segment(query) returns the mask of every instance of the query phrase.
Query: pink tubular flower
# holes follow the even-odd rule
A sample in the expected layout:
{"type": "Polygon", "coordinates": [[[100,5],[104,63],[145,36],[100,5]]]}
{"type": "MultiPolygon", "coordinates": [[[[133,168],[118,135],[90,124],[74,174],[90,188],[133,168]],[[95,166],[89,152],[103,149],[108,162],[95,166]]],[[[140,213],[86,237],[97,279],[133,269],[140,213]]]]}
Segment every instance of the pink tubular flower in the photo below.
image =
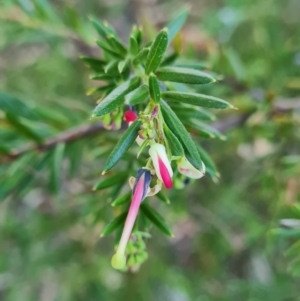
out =
{"type": "Polygon", "coordinates": [[[166,152],[165,146],[161,144],[156,143],[152,145],[151,146],[149,150],[149,154],[152,160],[155,170],[157,176],[164,184],[167,189],[171,189],[173,185],[172,180],[173,172],[168,158],[166,152]]]}
{"type": "Polygon", "coordinates": [[[138,212],[141,203],[146,196],[148,191],[151,180],[151,174],[149,170],[145,169],[140,169],[137,174],[137,177],[133,189],[132,200],[124,226],[122,235],[116,252],[111,261],[112,266],[116,269],[121,269],[125,268],[126,264],[126,255],[125,253],[127,244],[131,234],[138,212]]]}
{"type": "Polygon", "coordinates": [[[134,111],[130,110],[126,110],[128,111],[125,111],[124,116],[125,121],[129,124],[130,124],[136,120],[138,116],[137,115],[134,111]]]}
{"type": "Polygon", "coordinates": [[[180,173],[186,176],[191,178],[198,179],[204,176],[205,172],[205,166],[202,161],[202,169],[200,170],[196,169],[185,157],[181,157],[177,162],[178,170],[180,173]]]}

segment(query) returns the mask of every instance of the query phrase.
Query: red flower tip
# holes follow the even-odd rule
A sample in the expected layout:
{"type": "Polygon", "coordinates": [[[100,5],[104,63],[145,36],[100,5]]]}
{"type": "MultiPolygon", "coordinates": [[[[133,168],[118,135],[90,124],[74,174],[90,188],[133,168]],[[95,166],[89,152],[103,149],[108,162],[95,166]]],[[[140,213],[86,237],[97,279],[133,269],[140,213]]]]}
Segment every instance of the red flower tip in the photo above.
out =
{"type": "Polygon", "coordinates": [[[134,122],[137,118],[138,117],[136,113],[134,111],[128,110],[126,112],[125,110],[124,117],[125,121],[128,123],[134,122]]]}

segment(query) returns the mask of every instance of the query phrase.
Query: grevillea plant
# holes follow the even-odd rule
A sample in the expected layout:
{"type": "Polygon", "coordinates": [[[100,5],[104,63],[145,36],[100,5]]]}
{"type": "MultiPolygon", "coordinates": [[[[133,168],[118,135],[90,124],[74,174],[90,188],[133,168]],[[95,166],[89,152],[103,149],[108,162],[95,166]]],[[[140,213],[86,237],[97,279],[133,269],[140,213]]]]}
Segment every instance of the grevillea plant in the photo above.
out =
{"type": "Polygon", "coordinates": [[[95,73],[92,79],[101,81],[101,85],[91,91],[100,97],[99,101],[92,114],[92,118],[99,118],[106,129],[126,129],[108,157],[102,174],[103,178],[94,187],[94,191],[112,186],[117,183],[129,182],[130,190],[116,198],[112,205],[121,208],[117,217],[105,227],[102,235],[107,235],[117,230],[116,254],[112,257],[112,267],[122,270],[135,270],[147,259],[144,239],[149,237],[149,222],[158,227],[163,233],[172,236],[172,232],[162,216],[145,201],[146,198],[156,195],[160,199],[168,203],[168,198],[163,194],[162,189],[182,188],[188,183],[188,179],[200,179],[207,172],[213,179],[219,175],[209,155],[191,138],[188,130],[192,129],[206,137],[224,137],[218,131],[204,123],[208,120],[212,120],[214,116],[207,108],[220,109],[233,108],[228,102],[212,96],[191,92],[191,85],[206,85],[217,82],[211,74],[203,71],[203,65],[179,60],[180,45],[177,36],[188,14],[185,10],[159,32],[152,42],[144,45],[142,29],[134,25],[130,35],[128,47],[121,41],[116,32],[109,24],[91,20],[101,39],[96,41],[102,50],[102,58],[81,57],[95,73]],[[135,175],[130,173],[135,163],[129,160],[129,171],[110,172],[124,156],[130,147],[133,151],[140,165],[135,170],[135,175]],[[168,53],[168,45],[173,50],[168,53]]]}

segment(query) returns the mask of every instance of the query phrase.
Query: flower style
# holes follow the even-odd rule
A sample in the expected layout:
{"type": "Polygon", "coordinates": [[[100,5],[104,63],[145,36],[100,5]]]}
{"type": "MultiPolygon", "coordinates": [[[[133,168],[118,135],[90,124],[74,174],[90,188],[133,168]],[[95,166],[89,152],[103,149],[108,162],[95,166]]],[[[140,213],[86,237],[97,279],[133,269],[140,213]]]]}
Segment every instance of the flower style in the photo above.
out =
{"type": "Polygon", "coordinates": [[[138,212],[141,203],[147,195],[152,177],[150,171],[146,169],[140,169],[137,174],[137,177],[134,184],[132,196],[132,201],[128,213],[118,248],[115,254],[112,258],[111,262],[112,266],[116,269],[121,269],[125,268],[126,264],[126,257],[125,253],[127,244],[131,234],[138,212]]]}
{"type": "Polygon", "coordinates": [[[180,173],[186,176],[194,179],[198,179],[204,176],[205,172],[205,166],[203,162],[202,163],[202,170],[199,170],[194,167],[185,157],[181,157],[177,162],[178,170],[180,173]]]}
{"type": "Polygon", "coordinates": [[[164,184],[167,189],[171,189],[173,185],[172,180],[173,173],[170,162],[167,156],[165,146],[161,144],[157,143],[155,143],[151,145],[149,150],[149,154],[152,160],[156,174],[159,180],[161,180],[164,184]]]}

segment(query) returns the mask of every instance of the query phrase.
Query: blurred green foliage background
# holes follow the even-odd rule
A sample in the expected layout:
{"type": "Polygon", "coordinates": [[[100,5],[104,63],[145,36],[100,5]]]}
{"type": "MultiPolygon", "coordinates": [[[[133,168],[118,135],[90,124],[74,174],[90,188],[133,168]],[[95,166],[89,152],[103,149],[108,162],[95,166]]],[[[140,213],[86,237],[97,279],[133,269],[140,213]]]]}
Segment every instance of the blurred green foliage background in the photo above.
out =
{"type": "Polygon", "coordinates": [[[11,301],[127,300],[218,301],[236,300],[291,301],[299,300],[300,246],[300,227],[290,230],[279,227],[280,219],[300,219],[299,203],[300,199],[300,97],[300,2],[296,0],[244,0],[191,0],[187,1],[165,0],[48,1],[44,0],[0,0],[0,270],[0,300],[11,301]],[[90,124],[89,118],[96,101],[85,93],[93,84],[89,79],[89,72],[78,55],[98,55],[99,51],[94,42],[96,35],[87,17],[92,14],[101,20],[108,20],[125,40],[133,22],[143,25],[146,35],[150,38],[187,4],[191,7],[189,18],[181,35],[184,57],[206,62],[212,71],[223,76],[219,84],[206,88],[211,95],[223,97],[240,109],[235,112],[221,112],[213,125],[227,135],[227,141],[198,139],[214,160],[222,177],[216,184],[207,177],[192,184],[183,190],[170,192],[171,205],[167,206],[154,199],[153,203],[173,228],[176,237],[169,240],[154,229],[152,238],[147,242],[150,257],[137,274],[122,274],[112,269],[110,263],[113,247],[113,236],[99,239],[99,233],[115,213],[109,204],[114,196],[105,191],[94,193],[91,188],[101,175],[107,149],[117,141],[120,134],[102,131],[61,144],[47,150],[29,151],[20,156],[14,153],[32,143],[44,141],[74,127],[90,124]]]}

